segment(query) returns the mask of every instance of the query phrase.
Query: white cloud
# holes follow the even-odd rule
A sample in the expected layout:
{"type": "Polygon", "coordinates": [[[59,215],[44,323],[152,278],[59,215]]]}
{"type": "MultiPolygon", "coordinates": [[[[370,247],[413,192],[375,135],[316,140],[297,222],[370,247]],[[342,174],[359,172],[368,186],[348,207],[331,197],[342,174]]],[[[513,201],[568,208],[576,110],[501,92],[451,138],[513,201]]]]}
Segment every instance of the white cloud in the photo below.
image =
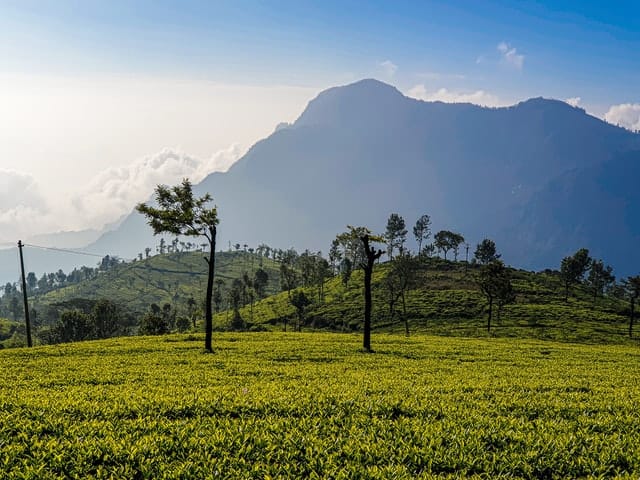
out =
{"type": "Polygon", "coordinates": [[[497,49],[501,55],[501,59],[503,63],[512,67],[518,70],[522,70],[524,63],[525,56],[521,54],[518,54],[516,49],[505,42],[502,42],[497,45],[497,49]]]}
{"type": "Polygon", "coordinates": [[[393,77],[398,69],[398,66],[389,60],[386,60],[378,64],[378,65],[382,70],[385,76],[390,77],[388,78],[393,77]]]}
{"type": "Polygon", "coordinates": [[[27,206],[37,208],[43,203],[36,181],[31,175],[25,173],[12,170],[4,170],[0,169],[0,213],[14,207],[27,206]]]}
{"type": "Polygon", "coordinates": [[[77,212],[92,226],[100,226],[131,210],[134,205],[149,198],[158,184],[174,184],[188,177],[194,184],[199,182],[212,172],[225,172],[241,156],[242,152],[238,145],[233,145],[226,149],[218,152],[207,159],[202,160],[178,151],[166,149],[156,154],[138,160],[127,166],[103,170],[84,188],[71,198],[72,205],[77,212]]]}
{"type": "Polygon", "coordinates": [[[581,101],[581,97],[570,97],[572,98],[568,98],[564,101],[568,104],[574,107],[578,107],[579,106],[581,101]]]}
{"type": "Polygon", "coordinates": [[[604,116],[605,120],[610,123],[621,126],[633,131],[640,130],[640,104],[625,103],[611,106],[604,116]]]}
{"type": "Polygon", "coordinates": [[[445,88],[441,88],[435,91],[429,92],[423,84],[418,84],[406,92],[407,96],[421,100],[428,101],[439,101],[447,103],[470,103],[485,106],[493,106],[491,107],[506,105],[497,96],[483,90],[478,90],[471,92],[457,92],[449,90],[445,88]]]}
{"type": "Polygon", "coordinates": [[[30,175],[16,171],[0,170],[0,243],[14,243],[17,239],[52,232],[90,228],[100,228],[132,210],[136,203],[148,200],[157,184],[175,184],[188,177],[194,184],[204,179],[209,173],[226,171],[243,153],[238,145],[233,145],[204,160],[170,149],[140,159],[127,166],[109,168],[100,172],[87,184],[77,187],[73,194],[65,198],[56,197],[47,199],[43,194],[40,187],[30,175]]]}

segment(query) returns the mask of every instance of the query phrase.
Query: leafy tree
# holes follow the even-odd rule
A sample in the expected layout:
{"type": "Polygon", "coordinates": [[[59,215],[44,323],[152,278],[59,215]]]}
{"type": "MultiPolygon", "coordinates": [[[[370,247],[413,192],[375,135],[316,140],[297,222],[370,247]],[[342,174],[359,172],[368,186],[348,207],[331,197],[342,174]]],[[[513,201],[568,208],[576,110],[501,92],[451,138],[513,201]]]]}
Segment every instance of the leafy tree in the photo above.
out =
{"type": "Polygon", "coordinates": [[[637,301],[640,296],[640,276],[631,276],[624,280],[623,284],[628,300],[629,298],[630,306],[629,333],[629,337],[632,338],[633,334],[633,329],[635,317],[635,306],[637,301]]]}
{"type": "Polygon", "coordinates": [[[564,284],[565,296],[564,301],[567,302],[569,294],[570,287],[581,282],[592,261],[589,255],[588,249],[582,248],[577,251],[574,255],[563,258],[560,269],[560,274],[564,284]]]}
{"type": "Polygon", "coordinates": [[[344,258],[340,264],[340,268],[341,280],[343,285],[347,290],[349,281],[351,277],[353,270],[353,264],[349,258],[344,258]]]}
{"type": "Polygon", "coordinates": [[[94,332],[96,338],[108,338],[115,335],[120,330],[121,324],[121,318],[115,303],[107,299],[100,299],[95,304],[92,310],[91,315],[93,319],[95,331],[94,332]]]}
{"type": "Polygon", "coordinates": [[[418,254],[422,254],[422,243],[430,237],[431,233],[430,226],[431,228],[431,221],[430,216],[425,214],[420,217],[413,228],[413,233],[415,238],[418,245],[418,254]]]}
{"type": "Polygon", "coordinates": [[[141,335],[162,335],[167,334],[170,330],[167,317],[163,313],[159,306],[155,304],[152,304],[148,312],[141,318],[138,333],[141,335]]]}
{"type": "Polygon", "coordinates": [[[293,258],[285,256],[282,260],[280,266],[280,279],[281,287],[282,291],[287,291],[288,297],[290,299],[292,289],[296,288],[298,281],[298,273],[295,268],[293,262],[293,258]]]}
{"type": "Polygon", "coordinates": [[[434,244],[437,249],[442,252],[445,260],[446,260],[447,252],[453,249],[457,260],[457,254],[460,244],[464,243],[464,237],[457,233],[445,230],[443,230],[436,233],[434,237],[434,244]]]}
{"type": "Polygon", "coordinates": [[[495,241],[485,238],[478,244],[474,254],[475,259],[482,265],[498,260],[502,256],[497,253],[495,241]]]}
{"type": "Polygon", "coordinates": [[[20,312],[21,311],[20,304],[18,298],[14,293],[10,298],[10,300],[9,309],[12,315],[12,320],[17,320],[20,312]]]}
{"type": "Polygon", "coordinates": [[[370,233],[369,230],[364,227],[349,227],[350,230],[337,235],[336,239],[341,248],[343,258],[348,258],[353,268],[366,262],[366,256],[361,238],[365,234],[370,233]]]}
{"type": "Polygon", "coordinates": [[[187,331],[189,328],[191,324],[191,319],[187,316],[181,315],[176,317],[176,327],[177,331],[182,333],[187,331]]]}
{"type": "Polygon", "coordinates": [[[26,281],[27,287],[29,291],[32,291],[36,289],[37,285],[37,278],[34,272],[30,272],[27,274],[26,281]]]}
{"type": "Polygon", "coordinates": [[[309,250],[305,250],[297,259],[297,264],[300,274],[302,285],[306,287],[311,285],[313,283],[315,274],[315,266],[316,260],[315,255],[310,252],[309,250]]]}
{"type": "Polygon", "coordinates": [[[396,248],[401,253],[403,252],[407,234],[406,226],[403,217],[396,213],[392,213],[388,219],[386,229],[384,236],[387,246],[387,252],[389,259],[393,259],[393,252],[396,248]]]}
{"type": "Polygon", "coordinates": [[[208,193],[199,198],[194,198],[191,183],[186,178],[181,185],[170,187],[159,184],[155,191],[158,208],[141,203],[135,208],[149,219],[149,223],[155,234],[164,233],[189,236],[201,236],[207,239],[210,249],[209,259],[205,259],[208,264],[208,271],[207,288],[205,300],[205,350],[212,353],[212,300],[215,264],[215,251],[217,227],[219,221],[216,207],[206,207],[213,200],[208,193]]]}
{"type": "Polygon", "coordinates": [[[494,302],[498,300],[506,302],[513,297],[513,292],[510,275],[508,270],[500,260],[495,260],[481,267],[477,282],[488,303],[488,308],[487,331],[490,332],[493,308],[494,302]]]}
{"type": "Polygon", "coordinates": [[[339,266],[342,259],[342,253],[340,250],[340,243],[337,238],[332,241],[331,246],[329,252],[329,262],[331,266],[333,272],[339,271],[339,266]]]}
{"type": "Polygon", "coordinates": [[[49,334],[50,336],[49,341],[52,343],[62,343],[80,341],[92,338],[93,332],[93,323],[91,317],[77,308],[72,310],[66,310],[62,312],[59,319],[51,329],[49,334]]]}
{"type": "Polygon", "coordinates": [[[423,249],[422,248],[421,256],[432,257],[435,255],[436,251],[436,247],[433,242],[425,245],[423,249]]]}
{"type": "Polygon", "coordinates": [[[306,296],[303,290],[299,289],[294,291],[289,300],[291,304],[295,307],[298,319],[298,331],[301,331],[301,327],[304,322],[304,313],[307,306],[311,304],[311,300],[306,296]]]}
{"type": "Polygon", "coordinates": [[[266,297],[266,289],[268,285],[269,277],[268,273],[262,268],[258,268],[255,273],[253,283],[256,294],[260,299],[266,297]]]}
{"type": "Polygon", "coordinates": [[[406,292],[414,286],[417,280],[418,264],[415,258],[406,253],[397,256],[392,262],[390,271],[385,278],[384,283],[388,293],[389,309],[390,316],[393,317],[395,312],[395,305],[400,299],[402,303],[403,317],[405,327],[405,333],[409,337],[409,327],[406,306],[405,296],[406,292]]]}
{"type": "Polygon", "coordinates": [[[231,328],[238,330],[242,330],[244,327],[244,322],[239,312],[243,292],[244,288],[244,283],[241,279],[237,278],[232,281],[231,287],[228,292],[229,299],[229,303],[231,306],[233,311],[233,315],[231,324],[231,328]]]}
{"type": "Polygon", "coordinates": [[[215,308],[215,312],[219,312],[221,310],[222,300],[223,302],[222,288],[224,285],[224,280],[220,279],[215,279],[215,288],[213,294],[213,301],[215,308]]]}
{"type": "Polygon", "coordinates": [[[190,319],[192,323],[194,330],[196,327],[196,308],[197,304],[195,300],[191,295],[187,301],[187,310],[188,316],[190,319]]]}
{"type": "Polygon", "coordinates": [[[497,307],[497,318],[500,322],[503,308],[506,305],[514,303],[516,299],[516,295],[511,282],[503,282],[496,298],[497,307]]]}
{"type": "Polygon", "coordinates": [[[324,300],[324,287],[326,278],[331,276],[332,270],[327,260],[321,257],[319,252],[316,258],[315,268],[314,273],[315,283],[317,287],[318,295],[318,301],[321,302],[324,300]]]}
{"type": "Polygon", "coordinates": [[[605,266],[602,260],[592,260],[590,265],[589,274],[587,278],[587,284],[593,295],[593,301],[595,305],[598,295],[602,295],[607,287],[611,286],[615,281],[615,277],[612,272],[613,272],[612,266],[605,266]]]}

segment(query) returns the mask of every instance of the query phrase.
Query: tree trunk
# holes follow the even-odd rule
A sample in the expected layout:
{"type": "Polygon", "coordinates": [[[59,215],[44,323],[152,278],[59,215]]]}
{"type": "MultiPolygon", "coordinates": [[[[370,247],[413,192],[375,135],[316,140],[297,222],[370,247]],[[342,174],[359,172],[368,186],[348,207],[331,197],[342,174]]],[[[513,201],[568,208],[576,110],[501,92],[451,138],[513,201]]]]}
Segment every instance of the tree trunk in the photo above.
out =
{"type": "Polygon", "coordinates": [[[370,340],[371,330],[371,311],[372,307],[371,288],[371,281],[373,265],[373,259],[368,258],[367,265],[364,270],[364,294],[365,298],[364,319],[364,326],[363,347],[365,351],[370,352],[371,350],[370,340]]]}
{"type": "Polygon", "coordinates": [[[566,303],[568,302],[569,288],[569,283],[567,282],[565,282],[565,295],[564,302],[566,303]]]}
{"type": "Polygon", "coordinates": [[[632,338],[633,330],[634,319],[635,309],[635,299],[632,299],[631,302],[630,320],[629,327],[629,337],[632,338]]]}
{"type": "Polygon", "coordinates": [[[490,334],[491,322],[492,316],[493,298],[489,298],[489,308],[487,324],[487,330],[490,334]]]}
{"type": "Polygon", "coordinates": [[[369,235],[365,235],[360,239],[363,243],[366,256],[366,264],[364,267],[364,295],[365,299],[364,322],[363,349],[367,352],[371,352],[370,338],[371,334],[371,318],[372,304],[371,285],[372,273],[375,262],[378,259],[385,253],[381,250],[377,251],[369,245],[369,235]]]}
{"type": "Polygon", "coordinates": [[[215,265],[216,228],[215,226],[210,228],[210,256],[208,260],[208,273],[207,288],[205,306],[205,350],[209,352],[213,352],[212,345],[212,301],[214,277],[215,265]]]}

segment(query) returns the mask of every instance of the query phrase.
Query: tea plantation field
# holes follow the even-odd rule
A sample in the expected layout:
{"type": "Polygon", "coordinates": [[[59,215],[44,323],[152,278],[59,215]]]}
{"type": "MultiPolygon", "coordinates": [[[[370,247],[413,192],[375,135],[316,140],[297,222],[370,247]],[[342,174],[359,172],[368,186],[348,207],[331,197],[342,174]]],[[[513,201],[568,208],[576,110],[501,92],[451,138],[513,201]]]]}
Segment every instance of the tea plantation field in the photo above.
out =
{"type": "Polygon", "coordinates": [[[256,332],[215,334],[215,354],[203,354],[201,336],[143,337],[0,351],[0,478],[12,479],[85,478],[394,478],[549,478],[602,477],[638,478],[640,471],[640,349],[636,346],[598,346],[515,339],[476,339],[374,334],[374,354],[360,353],[361,336],[349,334],[256,332]]]}

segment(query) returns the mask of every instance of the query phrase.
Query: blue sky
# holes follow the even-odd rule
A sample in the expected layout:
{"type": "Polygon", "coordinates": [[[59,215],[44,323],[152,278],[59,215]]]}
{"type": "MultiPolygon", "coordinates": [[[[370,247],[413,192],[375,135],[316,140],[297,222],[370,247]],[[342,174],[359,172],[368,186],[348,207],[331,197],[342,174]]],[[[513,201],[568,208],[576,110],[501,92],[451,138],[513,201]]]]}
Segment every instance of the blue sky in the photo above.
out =
{"type": "Polygon", "coordinates": [[[279,122],[295,120],[309,100],[326,88],[372,76],[392,84],[405,94],[425,100],[466,101],[492,106],[509,105],[539,95],[568,101],[607,121],[640,130],[640,2],[376,1],[294,1],[0,0],[0,232],[16,233],[25,214],[31,216],[29,235],[55,229],[97,228],[128,212],[134,203],[145,200],[158,182],[170,183],[187,176],[196,181],[211,170],[224,170],[255,142],[269,134],[279,122]]]}
{"type": "Polygon", "coordinates": [[[601,109],[608,104],[637,101],[640,65],[640,7],[637,2],[475,2],[287,1],[270,2],[258,1],[53,1],[33,2],[23,0],[1,2],[0,29],[4,38],[0,66],[3,71],[80,73],[99,72],[197,76],[220,82],[325,86],[332,82],[382,74],[374,66],[388,60],[398,67],[391,81],[402,89],[425,80],[420,74],[432,74],[428,82],[439,88],[483,89],[510,99],[537,95],[580,98],[601,109]],[[525,58],[521,69],[502,68],[496,47],[503,41],[525,58]]]}

